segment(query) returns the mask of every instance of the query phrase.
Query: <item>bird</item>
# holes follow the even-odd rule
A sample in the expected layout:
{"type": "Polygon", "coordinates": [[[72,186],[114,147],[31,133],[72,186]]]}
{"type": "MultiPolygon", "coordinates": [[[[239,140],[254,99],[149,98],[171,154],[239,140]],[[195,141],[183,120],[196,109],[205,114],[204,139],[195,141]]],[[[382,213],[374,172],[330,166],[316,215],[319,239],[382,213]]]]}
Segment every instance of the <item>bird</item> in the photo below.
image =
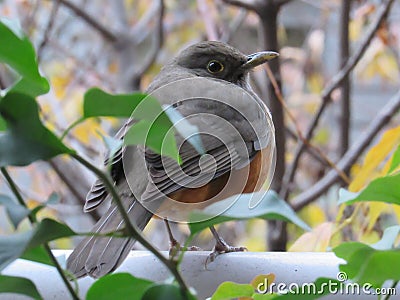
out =
{"type": "MultiPolygon", "coordinates": [[[[276,51],[264,51],[246,55],[230,45],[217,41],[202,41],[187,47],[161,69],[145,92],[154,96],[164,106],[172,107],[191,124],[197,127],[204,153],[199,153],[188,139],[175,133],[182,164],[158,154],[147,147],[138,145],[121,146],[113,155],[106,154],[105,163],[129,217],[139,230],[143,230],[153,216],[164,218],[172,246],[177,244],[169,227],[169,222],[186,220],[188,214],[184,209],[207,203],[211,199],[219,201],[233,195],[258,191],[273,172],[274,140],[274,130],[271,115],[267,107],[252,89],[249,82],[249,73],[256,67],[278,56],[276,51]],[[186,99],[171,99],[185,97],[195,92],[197,96],[186,99]]],[[[78,278],[86,276],[97,278],[112,272],[122,263],[132,249],[135,242],[133,238],[104,237],[94,235],[84,238],[76,247],[67,260],[67,269],[78,278]]],[[[107,233],[123,229],[124,222],[102,181],[96,180],[87,195],[84,211],[91,211],[109,201],[111,205],[91,230],[97,233],[107,233]]],[[[209,228],[217,242],[210,256],[211,260],[221,253],[247,250],[246,248],[229,246],[218,234],[213,226],[209,228]]],[[[132,116],[117,133],[115,138],[123,140],[127,131],[136,121],[132,116]]]]}

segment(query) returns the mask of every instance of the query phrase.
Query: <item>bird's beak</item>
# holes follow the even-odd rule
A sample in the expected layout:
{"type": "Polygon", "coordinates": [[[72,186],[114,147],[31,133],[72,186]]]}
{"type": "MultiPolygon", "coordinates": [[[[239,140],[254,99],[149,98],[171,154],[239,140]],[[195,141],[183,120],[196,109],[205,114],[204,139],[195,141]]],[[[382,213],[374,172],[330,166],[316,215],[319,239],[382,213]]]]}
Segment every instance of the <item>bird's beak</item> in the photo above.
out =
{"type": "Polygon", "coordinates": [[[272,51],[261,51],[263,52],[258,52],[247,56],[248,59],[246,63],[244,63],[241,67],[242,69],[249,70],[266,62],[275,58],[279,56],[279,53],[272,51]]]}

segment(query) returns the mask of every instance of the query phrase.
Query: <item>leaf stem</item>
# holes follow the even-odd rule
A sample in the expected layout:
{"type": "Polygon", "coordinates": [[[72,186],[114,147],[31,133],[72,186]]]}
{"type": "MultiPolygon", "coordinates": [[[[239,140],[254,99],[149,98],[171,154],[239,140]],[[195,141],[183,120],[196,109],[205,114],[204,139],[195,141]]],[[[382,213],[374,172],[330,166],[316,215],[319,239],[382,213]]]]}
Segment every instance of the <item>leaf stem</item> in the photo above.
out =
{"type": "Polygon", "coordinates": [[[78,125],[84,121],[86,120],[84,119],[86,118],[82,117],[72,123],[66,130],[65,129],[60,138],[61,142],[71,130],[78,125]]]}
{"type": "Polygon", "coordinates": [[[75,153],[74,152],[71,156],[95,174],[98,178],[102,180],[104,184],[110,193],[114,201],[117,206],[122,217],[125,223],[126,228],[130,236],[134,238],[157,257],[169,270],[173,274],[181,289],[181,291],[184,297],[188,297],[187,296],[188,289],[183,279],[178,271],[177,266],[171,261],[165,257],[142,235],[136,227],[130,220],[128,215],[116,190],[113,185],[108,176],[99,169],[86,160],[82,157],[75,153]]]}
{"type": "MultiPolygon", "coordinates": [[[[59,263],[53,254],[48,244],[49,243],[44,243],[44,248],[54,265],[61,277],[66,287],[74,300],[79,300],[79,297],[71,285],[59,263]]],[[[19,191],[17,186],[6,169],[5,167],[1,167],[1,171],[13,193],[16,197],[20,205],[25,206],[23,207],[28,208],[20,192],[19,191]]],[[[29,220],[32,225],[37,224],[37,220],[31,215],[28,215],[29,220]]]]}

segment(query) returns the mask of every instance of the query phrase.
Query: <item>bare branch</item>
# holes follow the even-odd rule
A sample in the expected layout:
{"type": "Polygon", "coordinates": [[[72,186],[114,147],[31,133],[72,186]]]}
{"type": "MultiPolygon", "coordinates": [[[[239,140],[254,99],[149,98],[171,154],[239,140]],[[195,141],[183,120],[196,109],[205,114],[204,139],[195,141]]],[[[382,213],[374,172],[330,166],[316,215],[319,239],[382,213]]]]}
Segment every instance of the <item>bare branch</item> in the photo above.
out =
{"type": "MultiPolygon", "coordinates": [[[[350,95],[351,87],[350,82],[350,78],[347,74],[343,80],[340,88],[341,90],[341,112],[339,120],[340,132],[340,156],[344,155],[347,150],[349,146],[350,125],[350,115],[351,111],[350,102],[350,95]]],[[[345,66],[346,63],[350,55],[349,26],[351,5],[352,0],[342,0],[341,10],[340,31],[340,55],[341,67],[345,66]]]]}
{"type": "Polygon", "coordinates": [[[160,12],[160,9],[163,9],[164,4],[162,3],[158,0],[154,1],[152,1],[152,4],[150,8],[146,10],[146,11],[142,17],[136,22],[134,27],[130,33],[129,35],[129,39],[131,39],[132,43],[138,44],[146,39],[151,33],[151,27],[150,23],[157,18],[160,12]]]}
{"type": "MultiPolygon", "coordinates": [[[[322,102],[317,112],[307,130],[305,136],[306,140],[310,140],[317,126],[321,116],[331,99],[331,93],[335,90],[355,67],[365,52],[383,20],[385,19],[394,1],[395,0],[386,0],[379,8],[376,14],[376,17],[374,21],[370,26],[354,55],[349,58],[346,64],[330,81],[322,92],[321,96],[322,102]]],[[[286,199],[289,192],[289,187],[293,179],[297,169],[300,158],[306,146],[303,142],[300,142],[296,149],[293,163],[287,171],[284,178],[282,188],[286,191],[283,193],[286,199]]]]}
{"type": "Polygon", "coordinates": [[[274,0],[275,5],[279,6],[279,7],[284,5],[292,1],[293,0],[274,0]]]}
{"type": "Polygon", "coordinates": [[[210,17],[208,5],[205,0],[197,0],[197,5],[201,16],[204,21],[204,23],[207,35],[207,39],[210,40],[219,40],[218,35],[217,27],[212,17],[210,17]]]}
{"type": "Polygon", "coordinates": [[[337,168],[337,166],[318,148],[312,145],[309,140],[304,138],[294,116],[290,111],[286,103],[283,98],[282,94],[275,77],[270,68],[267,64],[264,67],[274,89],[275,94],[282,106],[287,115],[294,125],[295,126],[298,138],[309,148],[313,149],[323,160],[327,164],[332,168],[336,170],[340,176],[342,180],[346,182],[346,183],[350,183],[350,180],[346,174],[337,168]]]}
{"type": "Polygon", "coordinates": [[[116,15],[116,20],[121,28],[128,28],[129,26],[128,20],[127,17],[127,13],[126,9],[125,2],[124,0],[115,0],[111,2],[111,4],[116,15]]]}
{"type": "Polygon", "coordinates": [[[157,57],[158,54],[162,46],[164,39],[163,26],[163,22],[165,7],[164,1],[162,0],[157,0],[159,1],[159,4],[157,22],[156,28],[153,34],[153,43],[151,49],[148,51],[150,52],[145,59],[145,61],[140,68],[139,72],[135,75],[140,76],[146,72],[153,63],[157,57]]]}
{"type": "Polygon", "coordinates": [[[38,62],[40,62],[44,48],[48,42],[50,34],[54,24],[55,18],[57,14],[59,6],[59,1],[55,1],[53,4],[49,18],[46,27],[44,31],[43,38],[38,48],[37,55],[38,62]]]}
{"type": "MultiPolygon", "coordinates": [[[[400,109],[400,89],[381,110],[371,123],[365,132],[346,153],[337,164],[337,167],[345,173],[352,166],[365,150],[378,133],[391,119],[400,109]]],[[[292,204],[295,210],[299,210],[316,199],[329,189],[332,185],[340,180],[338,173],[334,170],[332,170],[327,174],[311,188],[297,196],[293,199],[292,204]]]]}
{"type": "MultiPolygon", "coordinates": [[[[330,166],[329,165],[312,147],[306,147],[305,151],[314,159],[320,163],[322,165],[326,167],[330,166]]],[[[286,132],[288,137],[296,141],[298,140],[298,138],[297,129],[296,132],[291,129],[292,128],[286,127],[285,126],[285,130],[286,132]]]]}
{"type": "Polygon", "coordinates": [[[232,38],[234,35],[236,33],[243,23],[247,16],[248,12],[246,9],[240,9],[240,11],[239,13],[232,22],[229,26],[229,28],[223,32],[221,37],[220,39],[222,42],[229,43],[232,38]]]}
{"type": "Polygon", "coordinates": [[[72,11],[83,20],[88,24],[98,31],[105,39],[111,42],[116,42],[118,38],[116,34],[115,34],[106,27],[104,26],[86,12],[76,5],[68,0],[54,0],[52,1],[59,2],[72,11]]]}
{"type": "Polygon", "coordinates": [[[224,2],[227,4],[228,4],[246,9],[252,11],[257,12],[258,10],[258,6],[256,2],[257,1],[251,0],[252,1],[238,0],[221,0],[224,2]]]}

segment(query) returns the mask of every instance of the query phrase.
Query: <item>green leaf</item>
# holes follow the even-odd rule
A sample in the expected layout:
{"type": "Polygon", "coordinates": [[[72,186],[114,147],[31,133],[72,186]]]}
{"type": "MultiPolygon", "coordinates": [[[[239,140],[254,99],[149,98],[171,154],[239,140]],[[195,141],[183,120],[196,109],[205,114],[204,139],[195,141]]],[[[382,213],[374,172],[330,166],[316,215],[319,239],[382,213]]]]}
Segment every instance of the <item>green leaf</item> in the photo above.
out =
{"type": "Polygon", "coordinates": [[[393,155],[392,158],[391,164],[389,169],[388,174],[396,170],[400,165],[400,145],[399,145],[393,155]]]}
{"type": "Polygon", "coordinates": [[[273,191],[263,192],[257,192],[257,193],[237,195],[215,203],[209,206],[202,211],[195,211],[190,216],[189,226],[192,236],[200,231],[213,225],[228,221],[254,218],[271,219],[275,219],[289,221],[306,230],[310,230],[309,226],[300,219],[292,208],[273,191]],[[213,212],[218,211],[223,211],[224,207],[230,207],[217,217],[214,217],[213,212]],[[248,204],[253,202],[255,200],[260,203],[255,208],[248,204]],[[236,199],[236,200],[232,205],[232,199],[236,199]],[[200,222],[198,220],[206,220],[200,222]]]}
{"type": "Polygon", "coordinates": [[[39,116],[38,106],[34,98],[27,95],[16,93],[8,93],[0,102],[0,114],[7,123],[7,131],[0,133],[0,166],[6,166],[10,165],[17,166],[24,166],[40,159],[44,160],[49,159],[57,155],[65,153],[73,153],[73,151],[65,146],[58,138],[41,123],[39,116]]]}
{"type": "Polygon", "coordinates": [[[49,84],[47,80],[40,75],[34,49],[27,37],[23,35],[21,30],[17,25],[3,18],[0,22],[0,61],[7,64],[23,77],[11,87],[7,90],[9,91],[25,93],[34,97],[49,92],[49,84]]]}
{"type": "Polygon", "coordinates": [[[0,118],[0,132],[6,130],[7,127],[6,124],[5,120],[1,117],[0,118]]]}
{"type": "Polygon", "coordinates": [[[75,232],[66,225],[58,222],[52,219],[45,218],[35,228],[35,232],[29,243],[26,247],[29,249],[37,247],[44,243],[61,238],[70,237],[78,234],[75,232]]]}
{"type": "Polygon", "coordinates": [[[30,297],[34,299],[43,299],[38,291],[36,287],[31,280],[21,277],[8,276],[4,275],[0,275],[0,293],[11,293],[25,295],[30,297]]]}
{"type": "Polygon", "coordinates": [[[125,94],[115,95],[109,94],[105,92],[98,88],[92,88],[86,92],[84,96],[83,113],[83,118],[98,117],[122,117],[129,118],[134,110],[137,106],[147,95],[139,93],[129,94],[125,94]]]}
{"type": "Polygon", "coordinates": [[[24,219],[30,214],[30,210],[19,204],[8,196],[0,194],[0,204],[4,205],[6,209],[6,212],[8,216],[14,227],[15,228],[17,228],[20,222],[24,219]]]}
{"type": "Polygon", "coordinates": [[[155,152],[172,158],[180,162],[179,155],[173,130],[168,130],[170,129],[160,125],[158,121],[152,122],[142,120],[132,126],[127,132],[124,138],[124,145],[145,145],[155,152]]]}
{"type": "Polygon", "coordinates": [[[378,178],[374,180],[354,198],[343,198],[339,203],[339,204],[343,203],[350,204],[357,202],[361,202],[374,201],[391,203],[400,205],[400,191],[399,187],[400,183],[400,173],[390,176],[386,176],[378,178]]]}
{"type": "Polygon", "coordinates": [[[6,236],[0,236],[0,271],[4,269],[8,265],[21,256],[29,242],[34,233],[33,229],[25,232],[6,236]]]}
{"type": "Polygon", "coordinates": [[[381,287],[384,282],[388,280],[400,280],[400,249],[384,250],[377,250],[367,245],[356,242],[352,242],[350,243],[344,243],[333,249],[334,252],[337,256],[346,260],[346,264],[343,264],[339,267],[341,271],[346,273],[348,277],[353,281],[361,284],[368,283],[376,288],[381,287]]]}
{"type": "Polygon", "coordinates": [[[100,278],[92,285],[88,291],[86,296],[86,300],[98,300],[119,299],[140,300],[147,289],[154,284],[154,282],[147,280],[135,277],[127,273],[117,273],[113,274],[110,274],[100,278]]]}
{"type": "Polygon", "coordinates": [[[54,266],[54,262],[50,259],[48,254],[42,245],[34,248],[32,248],[24,252],[20,258],[23,259],[48,265],[53,266],[54,266]]]}
{"type": "Polygon", "coordinates": [[[174,134],[173,125],[157,100],[150,96],[140,93],[113,95],[105,92],[97,88],[93,88],[84,94],[84,101],[83,116],[76,124],[81,122],[90,117],[132,117],[135,121],[125,135],[124,141],[125,145],[145,145],[157,153],[170,157],[180,162],[180,158],[177,148],[174,134]]]}
{"type": "Polygon", "coordinates": [[[224,282],[218,286],[218,287],[214,294],[212,295],[211,300],[228,300],[240,297],[250,297],[252,296],[254,292],[254,288],[249,284],[240,284],[227,281],[229,282],[224,282]]]}
{"type": "Polygon", "coordinates": [[[169,284],[159,284],[151,286],[147,289],[141,299],[144,300],[186,300],[186,299],[190,300],[194,300],[196,299],[193,295],[189,294],[185,297],[183,296],[179,287],[175,285],[169,284]]]}
{"type": "MultiPolygon", "coordinates": [[[[44,243],[57,239],[75,235],[77,234],[66,225],[51,219],[44,219],[32,229],[22,233],[19,233],[7,236],[0,236],[0,270],[4,269],[9,264],[21,256],[28,251],[28,257],[33,255],[29,250],[37,247],[44,243]]],[[[39,259],[45,260],[43,257],[39,259]]]]}

